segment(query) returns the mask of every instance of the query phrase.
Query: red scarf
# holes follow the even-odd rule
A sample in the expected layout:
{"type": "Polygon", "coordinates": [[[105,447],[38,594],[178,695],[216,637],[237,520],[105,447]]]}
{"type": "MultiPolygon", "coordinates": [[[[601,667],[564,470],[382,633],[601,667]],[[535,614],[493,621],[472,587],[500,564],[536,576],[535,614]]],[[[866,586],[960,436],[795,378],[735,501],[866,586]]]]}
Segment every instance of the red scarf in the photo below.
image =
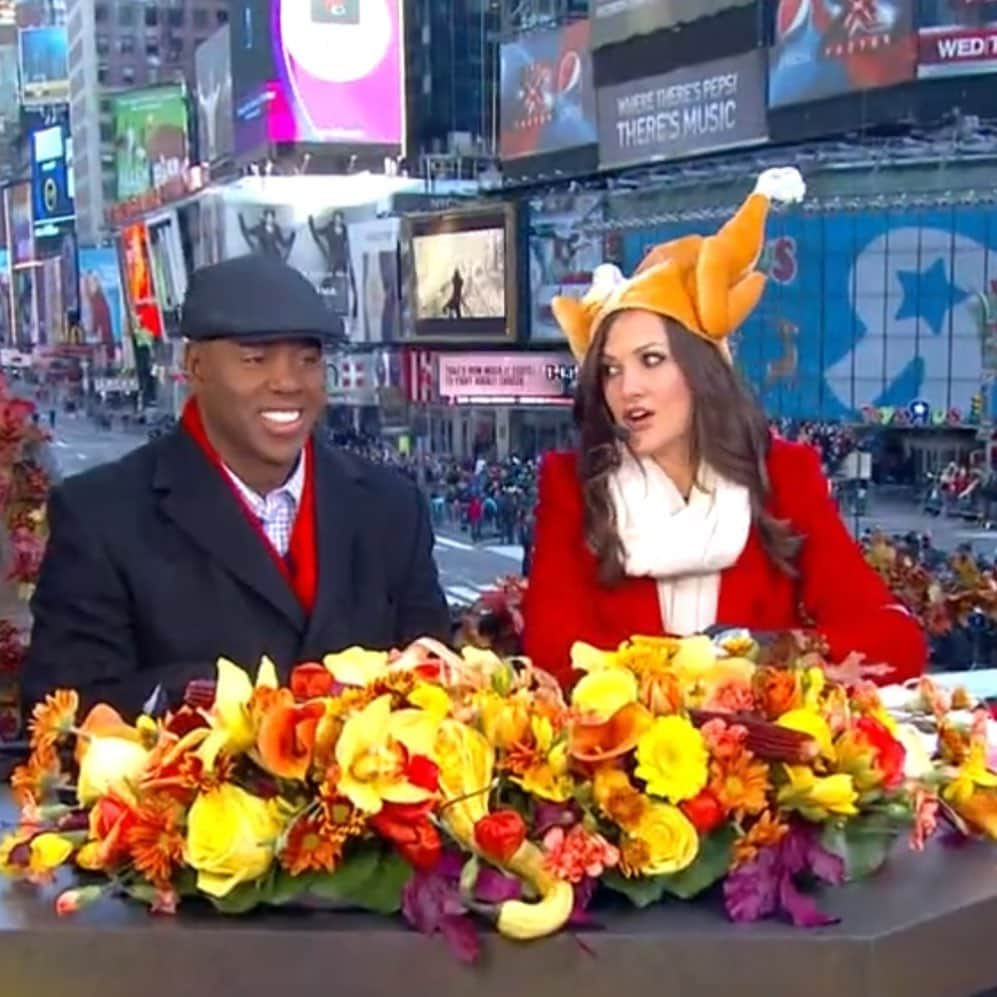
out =
{"type": "Polygon", "coordinates": [[[288,555],[286,560],[269,540],[258,519],[243,498],[207,435],[198,405],[192,397],[184,408],[181,423],[219,473],[244,513],[308,615],[314,608],[318,579],[316,535],[316,508],[314,488],[314,447],[310,438],[305,447],[305,480],[290,539],[288,555]]]}

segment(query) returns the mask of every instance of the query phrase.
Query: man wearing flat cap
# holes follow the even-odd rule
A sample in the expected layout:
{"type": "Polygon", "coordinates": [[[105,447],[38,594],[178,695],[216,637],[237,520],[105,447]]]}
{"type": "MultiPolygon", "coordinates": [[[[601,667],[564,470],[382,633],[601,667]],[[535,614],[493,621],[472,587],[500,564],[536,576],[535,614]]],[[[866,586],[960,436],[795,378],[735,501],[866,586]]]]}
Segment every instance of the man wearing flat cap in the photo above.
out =
{"type": "Polygon", "coordinates": [[[300,274],[280,261],[253,255],[199,269],[192,275],[180,327],[188,342],[186,364],[192,395],[177,429],[120,460],[71,478],[52,493],[49,506],[50,540],[32,604],[35,625],[23,682],[29,703],[60,685],[78,688],[87,704],[102,699],[123,710],[137,710],[158,685],[174,702],[192,678],[212,678],[220,655],[252,668],[267,654],[285,677],[294,665],[354,645],[390,650],[425,635],[447,639],[450,625],[433,558],[433,536],[424,502],[414,486],[397,473],[328,447],[312,433],[326,405],[322,344],[332,321],[313,286],[300,274]]]}

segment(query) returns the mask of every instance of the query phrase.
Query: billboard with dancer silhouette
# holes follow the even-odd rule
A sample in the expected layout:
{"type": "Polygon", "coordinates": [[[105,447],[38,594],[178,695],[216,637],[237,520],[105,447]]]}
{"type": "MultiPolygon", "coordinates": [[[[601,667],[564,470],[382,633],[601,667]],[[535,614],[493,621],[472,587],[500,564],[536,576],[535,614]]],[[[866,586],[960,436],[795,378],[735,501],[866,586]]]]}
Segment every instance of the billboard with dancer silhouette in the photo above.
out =
{"type": "Polygon", "coordinates": [[[198,159],[203,162],[211,163],[232,155],[234,147],[231,68],[230,31],[229,25],[224,25],[197,48],[195,56],[196,92],[198,132],[197,139],[198,159]]]}
{"type": "Polygon", "coordinates": [[[407,277],[412,330],[417,337],[438,336],[444,338],[510,337],[515,335],[517,268],[515,213],[509,205],[501,207],[405,218],[404,269],[407,277]]]}
{"type": "Polygon", "coordinates": [[[335,208],[319,209],[308,215],[287,204],[264,204],[234,201],[223,204],[225,219],[223,229],[224,256],[252,253],[271,256],[289,264],[306,276],[320,293],[330,312],[343,321],[342,334],[356,342],[385,342],[398,338],[400,322],[400,282],[398,266],[399,221],[395,218],[382,219],[354,218],[359,213],[335,208]]]}

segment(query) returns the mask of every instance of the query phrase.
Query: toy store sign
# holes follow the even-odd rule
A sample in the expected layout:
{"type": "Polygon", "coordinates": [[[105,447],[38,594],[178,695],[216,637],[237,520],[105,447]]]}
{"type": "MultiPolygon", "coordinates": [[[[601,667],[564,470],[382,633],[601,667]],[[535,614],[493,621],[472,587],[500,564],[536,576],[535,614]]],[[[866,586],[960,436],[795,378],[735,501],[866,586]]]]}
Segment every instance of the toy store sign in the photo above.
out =
{"type": "Polygon", "coordinates": [[[765,92],[766,69],[763,51],[757,50],[734,57],[683,68],[661,75],[598,89],[599,157],[601,167],[610,168],[652,161],[666,161],[714,151],[762,142],[768,139],[765,92]]]}
{"type": "Polygon", "coordinates": [[[567,355],[555,353],[519,354],[481,354],[439,355],[439,390],[441,397],[449,399],[491,399],[504,398],[521,401],[528,399],[547,400],[565,399],[570,397],[576,374],[576,366],[567,355]]]}

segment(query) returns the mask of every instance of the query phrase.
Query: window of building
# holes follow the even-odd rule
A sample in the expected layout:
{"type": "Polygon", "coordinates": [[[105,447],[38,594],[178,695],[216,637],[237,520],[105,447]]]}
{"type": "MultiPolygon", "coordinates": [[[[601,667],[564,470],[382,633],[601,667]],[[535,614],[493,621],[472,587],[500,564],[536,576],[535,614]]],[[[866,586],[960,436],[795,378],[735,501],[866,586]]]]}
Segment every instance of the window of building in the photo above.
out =
{"type": "Polygon", "coordinates": [[[136,75],[134,66],[121,66],[121,79],[124,84],[134,84],[136,75]]]}
{"type": "Polygon", "coordinates": [[[135,10],[129,3],[128,5],[122,4],[118,9],[118,24],[122,27],[133,27],[135,24],[135,10]]]}
{"type": "Polygon", "coordinates": [[[109,82],[109,68],[105,65],[98,65],[97,76],[99,85],[107,85],[109,82]]]}
{"type": "Polygon", "coordinates": [[[180,28],[184,26],[184,19],[185,11],[181,8],[170,8],[167,12],[167,22],[170,27],[180,28]]]}
{"type": "Polygon", "coordinates": [[[100,140],[103,142],[112,142],[114,138],[114,128],[112,123],[108,122],[102,122],[100,126],[100,140]]]}
{"type": "Polygon", "coordinates": [[[158,26],[159,20],[159,10],[155,7],[146,7],[145,12],[145,23],[147,27],[154,27],[158,26]]]}
{"type": "Polygon", "coordinates": [[[219,8],[216,12],[216,19],[218,24],[221,25],[228,23],[229,17],[229,11],[225,8],[219,8]]]}
{"type": "Polygon", "coordinates": [[[194,10],[192,15],[194,27],[197,28],[207,28],[210,24],[208,11],[201,9],[194,10]]]}
{"type": "Polygon", "coordinates": [[[136,40],[134,35],[121,35],[118,39],[118,50],[123,55],[131,55],[135,53],[136,49],[136,40]]]}
{"type": "Polygon", "coordinates": [[[183,60],[184,50],[184,44],[182,39],[176,38],[170,38],[168,45],[168,60],[174,63],[178,63],[183,60]]]}
{"type": "Polygon", "coordinates": [[[104,3],[95,4],[94,13],[95,22],[98,24],[106,23],[108,21],[109,13],[107,5],[104,3]]]}
{"type": "Polygon", "coordinates": [[[105,34],[97,33],[95,42],[97,54],[100,56],[106,56],[109,54],[111,46],[109,37],[105,34]]]}
{"type": "Polygon", "coordinates": [[[146,40],[145,49],[147,58],[153,58],[158,59],[160,54],[160,49],[158,41],[152,40],[146,40]]]}

